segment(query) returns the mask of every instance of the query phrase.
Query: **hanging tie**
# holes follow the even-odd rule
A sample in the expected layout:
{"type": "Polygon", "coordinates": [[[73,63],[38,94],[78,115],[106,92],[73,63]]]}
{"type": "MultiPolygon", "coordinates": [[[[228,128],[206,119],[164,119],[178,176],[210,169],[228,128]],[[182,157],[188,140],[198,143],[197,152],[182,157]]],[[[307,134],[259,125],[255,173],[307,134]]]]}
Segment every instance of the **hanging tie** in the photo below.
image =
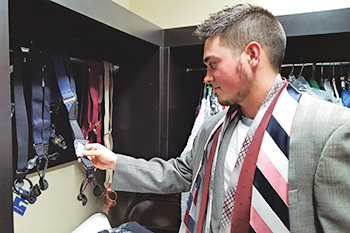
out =
{"type": "Polygon", "coordinates": [[[218,146],[218,142],[219,136],[221,132],[222,126],[220,126],[216,133],[213,143],[212,143],[207,162],[206,166],[204,179],[203,183],[203,187],[201,200],[200,209],[196,233],[201,233],[202,231],[204,219],[206,211],[207,203],[208,198],[209,184],[213,161],[218,146]]]}

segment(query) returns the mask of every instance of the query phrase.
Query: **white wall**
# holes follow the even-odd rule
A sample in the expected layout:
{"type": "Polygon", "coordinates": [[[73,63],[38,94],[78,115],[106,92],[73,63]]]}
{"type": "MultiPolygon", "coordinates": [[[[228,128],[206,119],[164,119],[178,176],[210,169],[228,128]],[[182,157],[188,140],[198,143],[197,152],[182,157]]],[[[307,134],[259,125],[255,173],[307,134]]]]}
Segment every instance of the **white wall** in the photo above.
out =
{"type": "Polygon", "coordinates": [[[163,28],[171,28],[196,25],[200,23],[208,17],[209,13],[215,12],[221,9],[226,5],[232,5],[236,3],[247,2],[263,6],[269,10],[275,15],[283,15],[319,11],[343,8],[347,8],[350,7],[350,1],[348,0],[298,0],[249,0],[245,1],[229,0],[149,0],[129,0],[130,4],[130,10],[145,19],[163,28]]]}

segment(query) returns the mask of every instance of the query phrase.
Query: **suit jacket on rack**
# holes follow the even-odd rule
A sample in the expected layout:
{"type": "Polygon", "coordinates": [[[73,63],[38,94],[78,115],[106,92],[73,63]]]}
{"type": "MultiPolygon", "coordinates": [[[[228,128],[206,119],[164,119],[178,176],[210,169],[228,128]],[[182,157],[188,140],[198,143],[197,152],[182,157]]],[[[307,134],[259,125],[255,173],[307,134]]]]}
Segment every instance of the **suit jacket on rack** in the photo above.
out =
{"type": "MultiPolygon", "coordinates": [[[[296,112],[292,129],[290,143],[289,174],[288,178],[289,186],[289,205],[291,232],[348,232],[350,228],[350,217],[349,213],[350,205],[350,109],[331,103],[315,99],[307,94],[303,94],[296,112]]],[[[148,161],[141,159],[135,159],[129,156],[119,155],[113,179],[113,189],[122,191],[152,193],[177,193],[189,190],[192,182],[195,178],[203,153],[206,141],[212,129],[218,120],[222,118],[227,111],[223,111],[205,121],[194,142],[193,149],[183,156],[165,161],[159,158],[155,158],[148,161]]],[[[214,185],[213,206],[211,226],[212,233],[219,232],[219,228],[224,200],[224,177],[223,170],[226,152],[233,132],[240,117],[236,117],[228,127],[219,150],[214,185]]],[[[201,198],[201,191],[197,197],[201,198]]]]}

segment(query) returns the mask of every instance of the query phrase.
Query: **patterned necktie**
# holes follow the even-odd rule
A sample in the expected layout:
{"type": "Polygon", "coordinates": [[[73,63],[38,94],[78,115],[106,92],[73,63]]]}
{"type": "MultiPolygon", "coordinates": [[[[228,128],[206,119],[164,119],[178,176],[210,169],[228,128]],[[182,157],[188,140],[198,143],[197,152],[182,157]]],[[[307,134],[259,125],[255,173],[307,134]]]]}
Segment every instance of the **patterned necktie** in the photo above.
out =
{"type": "Polygon", "coordinates": [[[297,106],[301,95],[294,90],[291,86],[287,86],[286,91],[281,94],[281,98],[285,100],[280,106],[288,102],[288,108],[281,107],[277,104],[266,129],[257,161],[254,177],[252,193],[252,199],[250,209],[250,227],[249,232],[290,232],[289,212],[288,191],[288,177],[289,155],[289,143],[293,120],[297,106]]]}
{"type": "Polygon", "coordinates": [[[287,88],[282,88],[283,92],[279,92],[268,108],[255,133],[251,146],[248,150],[242,168],[237,188],[237,193],[234,201],[236,206],[235,210],[231,223],[231,232],[289,232],[288,188],[289,140],[292,125],[294,116],[300,96],[293,87],[287,85],[287,88]],[[279,94],[283,101],[277,102],[279,94]]]}
{"type": "MultiPolygon", "coordinates": [[[[221,223],[224,228],[228,226],[231,222],[233,209],[234,209],[234,204],[235,196],[237,188],[237,184],[233,186],[229,187],[228,188],[224,201],[224,206],[221,221],[221,223]]],[[[242,165],[243,162],[246,154],[251,143],[256,129],[249,129],[246,138],[245,138],[241,148],[240,149],[237,160],[235,164],[234,169],[242,165]]],[[[271,89],[267,97],[264,101],[263,106],[271,100],[277,93],[280,89],[283,83],[275,83],[271,89]]]]}
{"type": "Polygon", "coordinates": [[[262,143],[256,166],[254,177],[252,192],[252,204],[250,210],[250,232],[277,232],[281,233],[285,232],[289,232],[290,227],[289,220],[288,197],[288,175],[289,153],[289,134],[283,129],[274,116],[272,116],[266,130],[267,133],[262,143]]]}
{"type": "MultiPolygon", "coordinates": [[[[237,188],[237,184],[236,186],[229,187],[227,191],[227,193],[224,200],[224,205],[221,223],[224,227],[226,227],[231,223],[232,213],[234,205],[234,200],[237,188]]],[[[243,143],[241,148],[236,162],[234,168],[235,169],[243,163],[245,155],[251,142],[253,137],[253,133],[248,131],[247,135],[243,143]]]]}
{"type": "Polygon", "coordinates": [[[202,231],[204,219],[206,211],[208,196],[209,184],[213,161],[217,149],[219,136],[222,128],[222,126],[220,126],[220,127],[217,131],[212,144],[211,147],[208,158],[206,166],[204,179],[203,183],[203,187],[201,200],[199,216],[197,224],[197,228],[196,233],[201,233],[202,231]]]}

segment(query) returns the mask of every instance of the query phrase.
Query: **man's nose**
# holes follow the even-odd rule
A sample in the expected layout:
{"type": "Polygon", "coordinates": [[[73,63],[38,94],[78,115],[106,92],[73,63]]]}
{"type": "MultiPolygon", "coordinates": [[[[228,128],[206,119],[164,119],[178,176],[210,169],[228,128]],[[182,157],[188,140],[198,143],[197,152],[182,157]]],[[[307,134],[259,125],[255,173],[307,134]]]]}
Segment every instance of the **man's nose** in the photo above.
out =
{"type": "Polygon", "coordinates": [[[210,84],[212,83],[214,79],[212,75],[207,71],[206,76],[205,76],[203,81],[205,82],[203,83],[210,84]]]}

